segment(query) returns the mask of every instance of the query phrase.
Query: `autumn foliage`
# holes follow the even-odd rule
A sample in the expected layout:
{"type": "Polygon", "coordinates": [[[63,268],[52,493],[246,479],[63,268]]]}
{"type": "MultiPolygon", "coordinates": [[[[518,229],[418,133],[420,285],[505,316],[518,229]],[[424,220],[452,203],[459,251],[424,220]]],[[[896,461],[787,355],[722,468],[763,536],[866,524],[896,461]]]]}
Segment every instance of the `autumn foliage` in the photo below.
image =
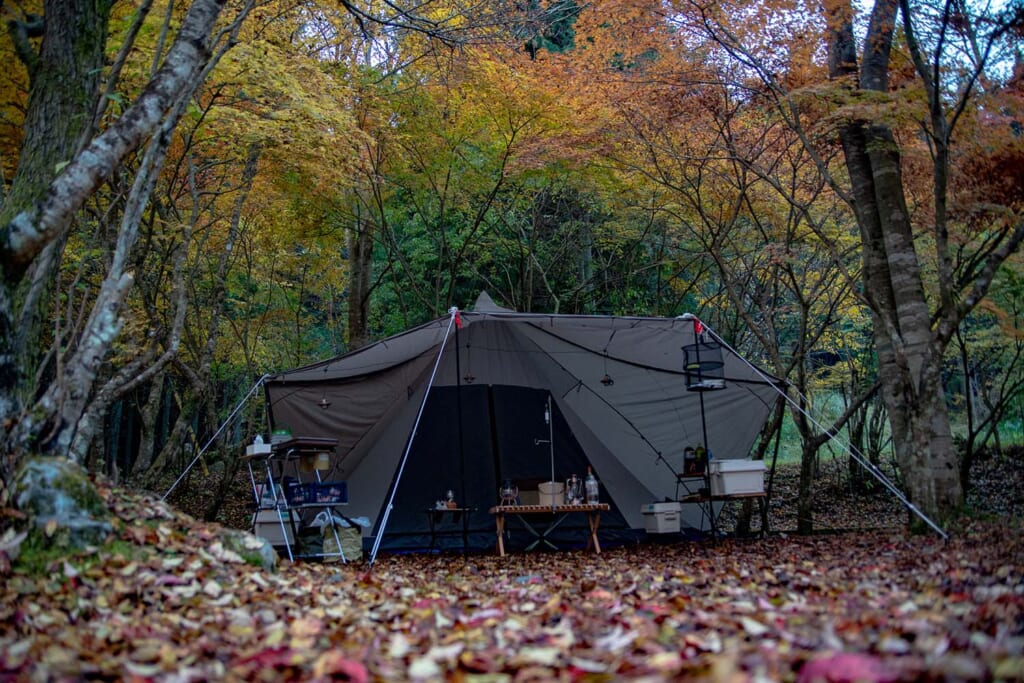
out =
{"type": "Polygon", "coordinates": [[[1020,680],[1024,675],[1024,549],[1018,522],[977,522],[962,527],[950,542],[891,530],[816,537],[657,544],[606,549],[600,556],[579,552],[510,554],[381,556],[376,564],[286,564],[274,573],[256,569],[217,541],[218,531],[149,498],[100,487],[116,516],[116,541],[81,555],[0,567],[0,675],[5,680],[108,679],[162,681],[240,680],[383,681],[412,680],[523,681],[669,680],[888,681],[1020,680]]]}

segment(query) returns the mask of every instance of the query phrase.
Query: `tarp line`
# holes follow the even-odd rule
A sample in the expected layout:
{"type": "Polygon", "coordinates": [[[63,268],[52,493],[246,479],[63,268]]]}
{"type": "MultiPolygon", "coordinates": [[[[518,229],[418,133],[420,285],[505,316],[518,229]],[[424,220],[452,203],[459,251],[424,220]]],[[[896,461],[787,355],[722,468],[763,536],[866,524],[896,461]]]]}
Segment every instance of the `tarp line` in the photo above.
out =
{"type": "Polygon", "coordinates": [[[664,463],[676,478],[679,473],[673,468],[671,464],[664,456],[660,450],[655,447],[628,417],[587,384],[581,380],[577,378],[578,383],[562,394],[563,399],[573,390],[577,390],[581,387],[585,389],[622,419],[656,455],[656,461],[660,461],[664,463]]]}
{"type": "Polygon", "coordinates": [[[385,532],[399,484],[411,450],[425,407],[430,391],[433,386],[444,351],[448,339],[459,312],[455,306],[449,310],[450,317],[449,322],[442,340],[422,399],[401,460],[397,471],[371,551],[369,565],[372,568],[385,532]]]}
{"type": "MultiPolygon", "coordinates": [[[[797,402],[779,387],[772,383],[773,387],[785,401],[823,432],[830,433],[829,440],[834,440],[845,446],[848,453],[856,462],[875,478],[909,510],[946,541],[950,536],[923,512],[913,504],[896,485],[892,482],[852,443],[844,440],[823,425],[797,402]]],[[[701,321],[705,328],[717,341],[736,355],[755,372],[766,378],[766,374],[733,349],[727,342],[705,323],[701,321]]],[[[805,396],[800,395],[801,399],[808,400],[805,396]]]]}
{"type": "Polygon", "coordinates": [[[184,471],[165,493],[161,498],[163,502],[175,489],[178,485],[188,474],[194,466],[228,424],[233,420],[236,415],[270,375],[265,374],[254,384],[197,454],[184,471]]]}

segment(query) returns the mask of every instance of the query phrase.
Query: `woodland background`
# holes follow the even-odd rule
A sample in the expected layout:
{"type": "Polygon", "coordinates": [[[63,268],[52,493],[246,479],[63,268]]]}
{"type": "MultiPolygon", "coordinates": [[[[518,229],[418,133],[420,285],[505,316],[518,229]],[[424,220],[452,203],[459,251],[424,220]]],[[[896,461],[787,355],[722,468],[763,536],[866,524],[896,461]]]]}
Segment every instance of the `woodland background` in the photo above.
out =
{"type": "MultiPolygon", "coordinates": [[[[900,480],[878,378],[877,316],[856,200],[844,192],[841,134],[851,119],[883,122],[901,151],[900,167],[925,295],[933,307],[942,394],[955,427],[960,479],[966,489],[977,456],[1023,440],[1024,264],[1015,249],[1024,233],[1024,64],[1020,56],[1021,6],[888,3],[917,22],[918,35],[896,26],[884,87],[855,97],[830,70],[828,34],[843,3],[650,3],[632,0],[497,3],[231,2],[213,16],[209,55],[164,102],[164,117],[99,178],[30,266],[17,261],[15,213],[26,204],[17,193],[29,162],[46,156],[45,141],[78,119],[29,120],[33,93],[43,92],[39,16],[59,22],[69,2],[2,4],[9,29],[0,39],[0,148],[7,299],[16,313],[5,319],[4,363],[18,367],[19,382],[5,385],[18,404],[4,413],[8,431],[44,453],[51,441],[87,467],[132,487],[162,490],[184,470],[262,375],[345,352],[472,302],[480,290],[516,310],[670,316],[694,312],[748,358],[791,383],[794,400],[818,419],[778,411],[757,450],[800,459],[799,524],[810,530],[815,469],[822,457],[846,458],[846,444],[900,480]],[[105,330],[98,312],[113,311],[118,323],[105,330]],[[824,445],[837,432],[843,446],[824,445]]],[[[119,129],[154,88],[203,2],[185,6],[148,1],[100,5],[108,14],[92,41],[97,67],[82,70],[100,96],[81,140],[119,129]]],[[[215,519],[238,473],[241,445],[265,424],[259,401],[250,401],[204,454],[200,467],[221,487],[203,514],[215,519]]],[[[35,164],[43,182],[67,177],[68,150],[35,164]]],[[[862,38],[874,25],[847,4],[852,32],[862,38]]],[[[849,485],[871,488],[860,467],[850,466],[849,485]]]]}

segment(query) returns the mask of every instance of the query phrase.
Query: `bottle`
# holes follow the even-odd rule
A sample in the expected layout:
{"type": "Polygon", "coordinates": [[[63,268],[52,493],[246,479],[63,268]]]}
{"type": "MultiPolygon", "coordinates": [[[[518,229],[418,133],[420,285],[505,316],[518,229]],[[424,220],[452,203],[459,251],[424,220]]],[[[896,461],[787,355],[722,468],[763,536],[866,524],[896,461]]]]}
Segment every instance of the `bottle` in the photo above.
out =
{"type": "Polygon", "coordinates": [[[588,468],[585,483],[586,500],[588,504],[595,504],[599,503],[599,488],[598,483],[589,465],[588,468]]]}
{"type": "Polygon", "coordinates": [[[255,436],[254,443],[255,444],[262,444],[264,443],[263,438],[261,433],[259,433],[255,436]]]}

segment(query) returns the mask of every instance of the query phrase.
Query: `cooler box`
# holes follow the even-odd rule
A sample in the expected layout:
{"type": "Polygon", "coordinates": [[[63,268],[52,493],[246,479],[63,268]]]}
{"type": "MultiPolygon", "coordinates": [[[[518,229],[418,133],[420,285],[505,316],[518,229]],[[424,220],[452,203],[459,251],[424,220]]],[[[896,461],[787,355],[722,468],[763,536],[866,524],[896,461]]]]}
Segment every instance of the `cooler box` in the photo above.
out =
{"type": "Polygon", "coordinates": [[[764,479],[765,463],[761,460],[712,460],[710,464],[711,495],[726,495],[760,493],[764,492],[764,479]]]}
{"type": "MultiPolygon", "coordinates": [[[[285,537],[282,533],[281,523],[276,510],[259,510],[253,517],[253,533],[267,540],[271,545],[280,546],[285,545],[285,537]]],[[[283,511],[284,526],[288,545],[294,545],[294,540],[289,511],[283,511]]]]}
{"type": "Polygon", "coordinates": [[[645,529],[648,533],[678,533],[680,529],[680,519],[681,505],[677,502],[650,503],[640,507],[644,517],[645,529]]]}
{"type": "Polygon", "coordinates": [[[268,443],[253,443],[246,446],[246,456],[269,455],[272,451],[272,444],[268,443]]]}

